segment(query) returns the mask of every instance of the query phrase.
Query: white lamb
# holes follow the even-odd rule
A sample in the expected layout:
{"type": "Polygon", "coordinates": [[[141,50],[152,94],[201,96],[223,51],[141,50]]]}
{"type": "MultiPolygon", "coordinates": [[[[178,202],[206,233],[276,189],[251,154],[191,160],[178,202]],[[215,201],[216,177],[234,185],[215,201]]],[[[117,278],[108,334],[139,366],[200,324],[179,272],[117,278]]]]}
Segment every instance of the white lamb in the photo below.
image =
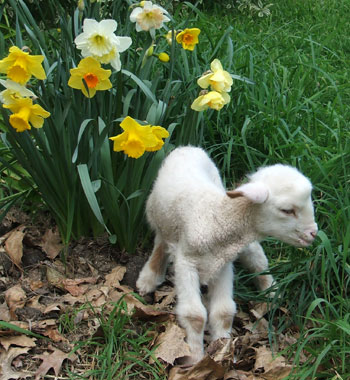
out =
{"type": "MultiPolygon", "coordinates": [[[[174,262],[174,277],[177,296],[177,315],[180,322],[186,330],[188,343],[192,353],[191,362],[196,362],[203,357],[203,335],[207,320],[207,312],[201,300],[200,284],[208,284],[208,321],[212,340],[224,337],[229,337],[236,308],[233,298],[233,273],[232,262],[239,258],[243,265],[253,272],[260,272],[268,269],[268,262],[263,250],[258,242],[268,235],[295,246],[305,247],[312,243],[317,233],[311,196],[312,186],[309,180],[296,169],[288,166],[279,164],[262,168],[248,177],[249,182],[231,191],[226,191],[222,183],[218,170],[212,161],[202,149],[194,147],[181,147],[174,150],[164,161],[146,205],[146,214],[149,222],[155,233],[155,241],[152,254],[139,275],[137,286],[141,294],[154,291],[157,286],[163,282],[168,262],[174,262]]],[[[258,285],[262,290],[270,287],[273,280],[271,276],[262,276],[258,277],[258,285]]]]}

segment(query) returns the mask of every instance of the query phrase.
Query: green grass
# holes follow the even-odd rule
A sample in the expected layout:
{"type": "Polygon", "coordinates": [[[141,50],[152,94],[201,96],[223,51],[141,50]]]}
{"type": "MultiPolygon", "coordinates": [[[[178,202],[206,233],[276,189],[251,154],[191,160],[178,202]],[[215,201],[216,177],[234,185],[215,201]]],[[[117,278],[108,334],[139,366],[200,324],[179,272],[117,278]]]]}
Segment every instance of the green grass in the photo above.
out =
{"type": "MultiPolygon", "coordinates": [[[[127,303],[121,298],[110,311],[109,309],[95,310],[90,306],[95,322],[95,324],[99,326],[95,334],[85,341],[80,341],[75,343],[75,347],[73,351],[78,351],[84,362],[81,369],[78,364],[72,372],[67,368],[69,378],[74,379],[102,379],[107,380],[111,379],[115,380],[120,379],[139,379],[142,375],[142,379],[165,380],[165,373],[163,367],[153,355],[153,350],[148,349],[153,337],[151,327],[134,323],[127,310],[127,303]]],[[[80,329],[72,321],[72,315],[66,315],[61,318],[61,328],[67,333],[74,333],[74,329],[80,329]]]]}
{"type": "MultiPolygon", "coordinates": [[[[350,89],[348,74],[348,65],[350,58],[350,40],[348,36],[350,5],[348,1],[285,1],[273,4],[271,18],[246,18],[234,10],[230,13],[217,7],[215,12],[207,15],[206,24],[216,23],[221,30],[233,25],[232,38],[234,49],[231,71],[254,81],[254,85],[236,82],[232,94],[232,101],[227,112],[221,112],[216,121],[208,120],[207,146],[223,171],[228,186],[241,178],[243,174],[261,165],[282,162],[298,166],[313,181],[316,217],[320,230],[319,236],[311,248],[300,250],[270,240],[264,244],[272,265],[272,272],[279,282],[270,312],[271,340],[291,326],[296,326],[301,335],[296,346],[291,348],[289,354],[298,366],[291,379],[311,379],[350,378],[350,332],[349,325],[350,305],[349,301],[350,263],[349,256],[350,180],[349,111],[350,89]],[[308,353],[306,364],[300,361],[301,349],[308,353]],[[279,312],[279,306],[285,306],[290,312],[285,316],[279,312]]],[[[262,297],[249,289],[249,277],[239,270],[237,276],[236,291],[238,296],[245,299],[262,297]]]]}

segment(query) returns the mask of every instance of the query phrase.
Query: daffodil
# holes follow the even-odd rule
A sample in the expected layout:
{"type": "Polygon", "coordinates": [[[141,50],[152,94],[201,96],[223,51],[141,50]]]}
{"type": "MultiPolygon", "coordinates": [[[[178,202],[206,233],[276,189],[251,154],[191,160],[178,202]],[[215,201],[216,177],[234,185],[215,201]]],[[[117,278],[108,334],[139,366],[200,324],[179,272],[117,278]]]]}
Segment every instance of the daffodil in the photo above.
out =
{"type": "Polygon", "coordinates": [[[130,17],[130,21],[136,23],[136,32],[145,31],[151,31],[163,27],[163,23],[170,21],[170,19],[165,15],[169,13],[162,7],[152,3],[151,1],[144,1],[142,7],[137,7],[131,12],[130,17]]]}
{"type": "Polygon", "coordinates": [[[196,111],[203,111],[209,108],[216,110],[219,110],[230,101],[230,96],[225,92],[223,92],[211,91],[203,95],[201,95],[195,99],[190,108],[196,111]]]}
{"type": "Polygon", "coordinates": [[[114,33],[117,28],[117,21],[110,19],[103,20],[99,22],[93,19],[85,19],[83,25],[83,32],[76,37],[74,41],[78,49],[80,49],[83,57],[87,57],[91,56],[101,63],[108,64],[110,63],[113,68],[117,71],[121,70],[120,54],[130,47],[132,41],[130,37],[126,37],[116,36],[114,33]]]}
{"type": "Polygon", "coordinates": [[[18,99],[26,97],[35,97],[35,94],[24,86],[20,84],[9,79],[5,80],[0,80],[0,82],[6,89],[1,92],[0,95],[0,101],[5,104],[11,104],[17,101],[18,99]]]}
{"type": "Polygon", "coordinates": [[[169,45],[173,44],[172,43],[173,37],[173,33],[176,37],[176,30],[172,31],[174,30],[170,30],[162,37],[164,37],[169,45]]]}
{"type": "Polygon", "coordinates": [[[42,65],[44,59],[44,55],[31,55],[27,52],[23,51],[16,46],[12,46],[9,50],[9,55],[5,58],[0,61],[0,72],[6,74],[8,78],[12,80],[17,83],[24,84],[30,79],[32,75],[41,80],[46,79],[46,75],[42,65]]]}
{"type": "Polygon", "coordinates": [[[169,62],[170,58],[168,54],[164,52],[162,52],[158,55],[158,59],[162,62],[167,63],[165,62],[169,62]]]}
{"type": "Polygon", "coordinates": [[[116,136],[110,138],[113,142],[113,150],[118,152],[122,151],[130,157],[133,158],[138,158],[142,156],[145,151],[151,151],[158,150],[162,147],[163,143],[162,139],[169,136],[168,132],[163,127],[151,127],[151,125],[141,125],[128,115],[121,123],[120,125],[124,132],[116,136]]]}
{"type": "Polygon", "coordinates": [[[218,59],[214,59],[211,64],[211,71],[199,78],[197,82],[200,87],[204,89],[208,88],[210,86],[212,90],[219,92],[229,92],[233,83],[232,77],[227,71],[223,70],[222,64],[218,59]]]}
{"type": "Polygon", "coordinates": [[[165,128],[158,126],[153,126],[151,130],[152,134],[156,137],[157,143],[156,145],[152,147],[146,148],[146,151],[157,151],[161,149],[164,144],[164,143],[163,139],[169,137],[169,133],[165,128]]]}
{"type": "Polygon", "coordinates": [[[80,61],[78,67],[70,70],[71,76],[67,84],[72,88],[81,90],[85,96],[91,98],[95,95],[96,91],[101,91],[109,89],[113,86],[108,78],[109,78],[111,74],[111,70],[106,70],[102,68],[100,64],[95,58],[91,57],[86,57],[80,61]]]}
{"type": "Polygon", "coordinates": [[[198,37],[200,33],[200,29],[196,28],[187,28],[181,32],[177,34],[176,39],[176,41],[180,44],[182,44],[183,49],[193,51],[195,47],[195,45],[199,43],[198,37]]]}
{"type": "Polygon", "coordinates": [[[44,118],[50,117],[50,113],[43,109],[44,108],[37,104],[34,105],[31,98],[21,98],[16,101],[10,104],[4,104],[3,107],[9,109],[14,113],[10,116],[9,121],[13,128],[15,128],[17,132],[22,132],[26,130],[30,130],[32,126],[36,128],[41,128],[44,122],[44,118]]]}

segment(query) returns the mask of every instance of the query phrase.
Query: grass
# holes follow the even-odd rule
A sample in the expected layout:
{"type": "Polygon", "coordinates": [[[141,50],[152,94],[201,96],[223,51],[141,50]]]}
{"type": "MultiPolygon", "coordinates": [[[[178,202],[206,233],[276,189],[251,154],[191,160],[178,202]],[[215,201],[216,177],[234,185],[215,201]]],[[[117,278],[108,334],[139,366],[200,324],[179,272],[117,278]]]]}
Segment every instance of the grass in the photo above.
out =
{"type": "MultiPolygon", "coordinates": [[[[232,71],[253,81],[254,85],[237,82],[229,111],[221,114],[217,121],[208,123],[207,146],[223,171],[228,185],[239,180],[244,173],[266,163],[284,162],[298,167],[313,181],[316,217],[320,230],[319,236],[312,248],[299,250],[269,240],[265,245],[278,286],[270,311],[271,329],[277,335],[290,326],[298,326],[300,337],[296,346],[290,348],[290,355],[298,366],[291,379],[311,379],[350,378],[349,284],[350,280],[349,240],[350,232],[348,225],[350,207],[349,186],[350,175],[349,126],[350,112],[349,108],[350,92],[347,70],[350,54],[350,40],[347,36],[350,5],[347,1],[299,2],[287,0],[273,4],[271,17],[249,19],[236,12],[223,11],[218,6],[213,14],[207,14],[207,24],[213,23],[220,14],[220,29],[233,25],[232,37],[234,48],[232,71]],[[289,314],[280,316],[278,310],[280,306],[288,307],[289,314]],[[301,362],[301,350],[308,353],[306,363],[301,362]]],[[[236,294],[244,299],[260,296],[249,291],[249,277],[238,271],[236,285],[236,294]]]]}
{"type": "MultiPolygon", "coordinates": [[[[128,314],[126,302],[121,298],[118,302],[114,304],[112,310],[106,308],[98,311],[90,307],[90,310],[94,315],[95,322],[99,327],[95,335],[84,341],[79,341],[75,343],[75,347],[73,351],[79,350],[80,354],[84,353],[85,362],[78,366],[72,371],[67,368],[69,378],[74,379],[139,379],[141,375],[145,379],[165,380],[165,374],[162,366],[152,353],[153,351],[148,348],[153,338],[152,330],[149,326],[143,325],[135,325],[130,315],[128,314]]],[[[73,320],[74,316],[64,314],[61,318],[61,329],[68,333],[74,334],[74,330],[79,328],[73,320]]]]}

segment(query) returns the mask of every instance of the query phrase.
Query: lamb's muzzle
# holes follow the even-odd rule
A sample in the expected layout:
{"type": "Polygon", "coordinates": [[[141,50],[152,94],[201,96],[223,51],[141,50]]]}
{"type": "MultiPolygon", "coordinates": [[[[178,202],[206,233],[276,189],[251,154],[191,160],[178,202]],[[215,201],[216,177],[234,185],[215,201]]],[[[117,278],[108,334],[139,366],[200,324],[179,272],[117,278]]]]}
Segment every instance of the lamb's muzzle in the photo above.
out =
{"type": "MultiPolygon", "coordinates": [[[[168,261],[174,262],[175,284],[177,295],[177,314],[180,322],[186,329],[187,337],[193,356],[192,361],[198,361],[203,355],[203,334],[207,321],[213,339],[229,336],[236,307],[232,298],[233,288],[233,277],[232,262],[238,259],[252,272],[258,273],[268,269],[268,263],[263,250],[258,241],[266,237],[271,236],[298,247],[304,247],[312,243],[317,234],[317,229],[311,197],[312,186],[309,180],[295,168],[279,164],[262,168],[248,177],[248,182],[231,191],[226,191],[222,183],[218,170],[212,161],[202,149],[193,147],[182,147],[174,150],[164,161],[147,202],[146,211],[147,218],[155,234],[154,248],[151,256],[140,273],[137,286],[141,294],[152,292],[164,279],[168,261]],[[208,314],[201,300],[200,283],[208,284],[208,314]]],[[[264,290],[272,286],[273,280],[271,275],[256,276],[258,287],[264,290]]]]}

